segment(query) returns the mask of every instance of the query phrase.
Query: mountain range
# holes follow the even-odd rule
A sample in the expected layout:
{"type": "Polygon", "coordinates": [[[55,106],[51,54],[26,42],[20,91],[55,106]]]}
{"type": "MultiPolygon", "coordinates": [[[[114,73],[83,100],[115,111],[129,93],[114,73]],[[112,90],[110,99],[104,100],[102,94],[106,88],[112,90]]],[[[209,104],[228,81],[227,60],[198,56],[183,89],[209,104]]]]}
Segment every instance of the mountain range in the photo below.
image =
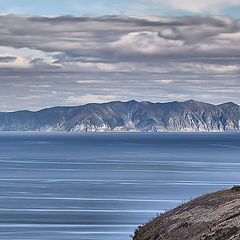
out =
{"type": "Polygon", "coordinates": [[[154,103],[145,101],[139,102],[134,100],[126,102],[116,101],[107,103],[99,104],[94,103],[72,107],[56,107],[44,109],[35,112],[31,111],[0,112],[0,131],[34,131],[51,132],[55,131],[78,132],[153,132],[178,131],[186,132],[195,131],[206,132],[213,131],[217,132],[232,131],[240,131],[240,106],[232,102],[217,105],[191,100],[183,102],[154,103]]]}

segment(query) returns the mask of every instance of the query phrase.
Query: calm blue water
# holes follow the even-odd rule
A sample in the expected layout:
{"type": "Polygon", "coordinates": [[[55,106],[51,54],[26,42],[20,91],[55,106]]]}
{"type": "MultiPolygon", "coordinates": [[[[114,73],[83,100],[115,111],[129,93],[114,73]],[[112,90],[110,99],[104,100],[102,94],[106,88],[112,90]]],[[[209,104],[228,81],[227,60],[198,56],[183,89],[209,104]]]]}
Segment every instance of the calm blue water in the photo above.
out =
{"type": "Polygon", "coordinates": [[[0,133],[0,239],[10,239],[73,240],[121,240],[130,239],[129,236],[137,226],[151,219],[161,212],[174,207],[185,201],[205,193],[227,188],[240,183],[240,134],[222,134],[218,133],[202,134],[163,133],[155,134],[130,133],[120,134],[75,134],[11,133],[0,133]]]}

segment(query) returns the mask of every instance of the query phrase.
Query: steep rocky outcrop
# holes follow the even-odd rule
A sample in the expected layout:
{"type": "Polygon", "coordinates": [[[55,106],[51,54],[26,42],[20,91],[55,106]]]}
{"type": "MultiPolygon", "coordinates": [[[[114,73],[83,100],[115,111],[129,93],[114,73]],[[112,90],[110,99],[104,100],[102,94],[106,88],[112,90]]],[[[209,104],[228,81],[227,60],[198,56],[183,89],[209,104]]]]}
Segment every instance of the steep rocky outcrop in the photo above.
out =
{"type": "Polygon", "coordinates": [[[235,187],[235,188],[210,194],[208,194],[193,200],[163,214],[143,226],[138,227],[132,240],[228,240],[240,240],[240,187],[235,187]]]}
{"type": "Polygon", "coordinates": [[[190,100],[185,102],[154,103],[148,102],[139,102],[135,101],[123,102],[119,101],[101,104],[89,104],[81,106],[71,107],[55,107],[35,112],[27,111],[23,111],[4,113],[0,113],[0,130],[5,131],[73,131],[87,132],[128,131],[158,132],[167,131],[240,131],[240,106],[233,103],[227,103],[219,105],[214,105],[206,103],[190,100]]]}

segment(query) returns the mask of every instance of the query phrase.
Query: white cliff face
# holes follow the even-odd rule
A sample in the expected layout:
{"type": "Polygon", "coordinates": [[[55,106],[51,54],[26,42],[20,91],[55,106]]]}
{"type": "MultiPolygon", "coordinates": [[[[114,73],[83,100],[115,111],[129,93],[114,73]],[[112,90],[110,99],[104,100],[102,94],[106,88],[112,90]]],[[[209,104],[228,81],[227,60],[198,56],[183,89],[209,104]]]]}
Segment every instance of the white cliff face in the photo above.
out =
{"type": "Polygon", "coordinates": [[[89,124],[85,124],[81,123],[82,124],[78,124],[69,130],[71,131],[69,132],[107,132],[111,131],[110,127],[105,124],[100,125],[102,126],[97,126],[89,124]]]}
{"type": "Polygon", "coordinates": [[[80,132],[164,132],[168,131],[191,132],[207,132],[240,131],[240,107],[233,103],[228,103],[217,106],[205,103],[198,102],[192,100],[184,102],[176,102],[160,104],[161,103],[139,102],[134,101],[126,102],[114,102],[103,104],[90,104],[77,107],[44,109],[38,112],[5,113],[0,115],[0,130],[7,131],[33,131],[52,132],[57,131],[80,132]]]}
{"type": "Polygon", "coordinates": [[[41,127],[42,128],[36,129],[36,131],[43,132],[56,132],[65,131],[65,129],[61,123],[58,123],[60,124],[56,124],[55,126],[48,125],[48,124],[41,127]]]}

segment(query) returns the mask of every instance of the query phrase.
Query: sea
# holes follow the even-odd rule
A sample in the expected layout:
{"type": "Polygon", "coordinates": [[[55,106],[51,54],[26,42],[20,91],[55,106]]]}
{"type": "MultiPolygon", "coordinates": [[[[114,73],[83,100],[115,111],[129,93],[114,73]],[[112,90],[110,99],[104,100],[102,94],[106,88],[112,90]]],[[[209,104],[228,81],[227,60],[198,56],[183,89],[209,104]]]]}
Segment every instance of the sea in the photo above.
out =
{"type": "Polygon", "coordinates": [[[0,239],[5,240],[9,239],[16,240],[22,239],[43,240],[129,240],[137,226],[142,225],[158,215],[198,196],[215,191],[230,188],[234,185],[240,184],[240,133],[76,133],[42,133],[20,132],[0,132],[0,239]]]}

